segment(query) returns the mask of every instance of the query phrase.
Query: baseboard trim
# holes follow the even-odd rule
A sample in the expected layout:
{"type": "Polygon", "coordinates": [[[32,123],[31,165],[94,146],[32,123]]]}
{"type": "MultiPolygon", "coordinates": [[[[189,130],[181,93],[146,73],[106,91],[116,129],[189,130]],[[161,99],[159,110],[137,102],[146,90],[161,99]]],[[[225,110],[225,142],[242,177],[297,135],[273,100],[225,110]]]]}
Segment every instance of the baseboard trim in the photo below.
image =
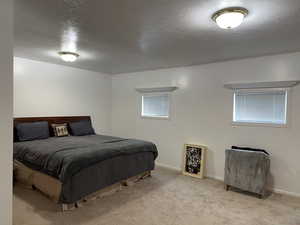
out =
{"type": "MultiPolygon", "coordinates": [[[[271,191],[277,194],[285,195],[293,197],[300,197],[300,193],[291,192],[280,189],[274,188],[271,191]]],[[[156,163],[156,166],[164,168],[178,172],[181,172],[181,168],[171,166],[161,163],[156,163]]],[[[224,182],[224,179],[221,177],[210,175],[206,175],[205,177],[212,179],[218,180],[219,181],[224,182]]]]}
{"type": "MultiPolygon", "coordinates": [[[[300,197],[300,193],[296,193],[287,191],[280,189],[274,188],[270,190],[272,192],[278,194],[285,195],[293,197],[300,197]]],[[[207,175],[206,177],[212,179],[213,179],[224,182],[224,179],[220,177],[216,176],[207,175]]]]}
{"type": "Polygon", "coordinates": [[[181,172],[181,169],[176,167],[170,166],[165,164],[159,163],[155,162],[157,163],[155,163],[157,167],[160,167],[172,170],[177,172],[181,172]]]}
{"type": "MultiPolygon", "coordinates": [[[[270,190],[272,192],[278,194],[285,195],[293,197],[300,197],[300,193],[296,193],[287,191],[280,189],[274,188],[270,190]]],[[[218,180],[219,181],[224,182],[224,179],[220,177],[208,175],[205,177],[212,179],[218,180]]]]}
{"type": "Polygon", "coordinates": [[[300,197],[300,193],[296,193],[287,191],[280,189],[275,188],[274,187],[273,192],[278,194],[285,195],[293,197],[300,197]]]}
{"type": "Polygon", "coordinates": [[[224,179],[221,177],[209,175],[207,175],[204,177],[216,180],[223,182],[224,182],[224,179]]]}

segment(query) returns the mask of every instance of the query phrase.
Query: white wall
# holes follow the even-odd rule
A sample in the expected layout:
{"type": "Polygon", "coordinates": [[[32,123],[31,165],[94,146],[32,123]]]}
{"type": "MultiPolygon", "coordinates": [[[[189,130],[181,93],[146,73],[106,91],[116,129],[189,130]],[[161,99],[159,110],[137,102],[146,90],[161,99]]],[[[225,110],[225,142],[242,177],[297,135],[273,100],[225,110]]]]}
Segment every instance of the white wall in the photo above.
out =
{"type": "Polygon", "coordinates": [[[300,86],[293,89],[290,116],[290,124],[288,128],[256,127],[249,127],[243,126],[235,127],[231,126],[232,116],[232,91],[223,88],[223,84],[229,82],[291,80],[300,79],[300,53],[270,56],[189,67],[132,73],[113,76],[112,89],[113,96],[112,115],[112,130],[114,135],[137,138],[153,141],[157,144],[159,152],[158,162],[176,168],[181,168],[183,143],[194,143],[207,145],[209,149],[207,165],[207,175],[222,179],[224,164],[224,150],[232,145],[238,145],[265,148],[271,153],[271,171],[274,178],[274,184],[275,188],[294,193],[300,194],[300,161],[300,86]],[[181,88],[174,92],[172,97],[171,120],[144,119],[138,116],[139,96],[135,91],[135,87],[144,87],[163,86],[166,85],[175,85],[181,88]]]}
{"type": "Polygon", "coordinates": [[[13,74],[12,70],[13,66],[12,64],[13,38],[13,9],[11,0],[2,0],[0,3],[0,25],[1,29],[0,42],[0,101],[1,105],[0,110],[0,116],[1,120],[0,125],[0,175],[1,179],[0,186],[0,225],[12,225],[12,122],[13,100],[13,74]]]}
{"type": "Polygon", "coordinates": [[[111,78],[109,75],[58,65],[14,57],[14,117],[41,116],[63,116],[88,115],[92,116],[93,123],[95,130],[99,133],[106,134],[110,134],[111,122],[111,78]]]}

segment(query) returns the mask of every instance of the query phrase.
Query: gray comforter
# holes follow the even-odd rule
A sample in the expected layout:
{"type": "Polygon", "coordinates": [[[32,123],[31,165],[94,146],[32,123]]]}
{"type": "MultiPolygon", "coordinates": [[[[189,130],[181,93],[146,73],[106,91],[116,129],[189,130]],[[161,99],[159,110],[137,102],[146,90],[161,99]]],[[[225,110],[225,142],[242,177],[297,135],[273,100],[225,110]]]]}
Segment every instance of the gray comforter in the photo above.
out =
{"type": "Polygon", "coordinates": [[[31,168],[41,171],[58,179],[62,182],[66,181],[81,170],[100,162],[114,157],[133,154],[143,152],[152,152],[155,159],[158,153],[156,147],[153,143],[149,142],[132,139],[124,139],[116,137],[97,135],[92,135],[88,136],[53,137],[43,140],[39,140],[14,143],[14,158],[31,168]]]}

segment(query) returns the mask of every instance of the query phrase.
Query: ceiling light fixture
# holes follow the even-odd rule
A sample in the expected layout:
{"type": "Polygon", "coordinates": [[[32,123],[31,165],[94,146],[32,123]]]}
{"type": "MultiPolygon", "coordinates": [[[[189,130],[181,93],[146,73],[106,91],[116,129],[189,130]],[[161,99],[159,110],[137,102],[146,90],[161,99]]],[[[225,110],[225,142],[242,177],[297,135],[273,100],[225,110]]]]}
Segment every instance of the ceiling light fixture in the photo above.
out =
{"type": "Polygon", "coordinates": [[[231,7],[233,8],[228,8],[222,9],[213,14],[212,18],[217,24],[220,28],[225,29],[232,29],[238,27],[243,22],[244,18],[248,15],[249,11],[247,9],[239,7],[231,7]]]}
{"type": "Polygon", "coordinates": [[[76,61],[79,56],[79,54],[72,52],[63,51],[59,52],[59,54],[62,60],[68,62],[72,62],[76,61]]]}

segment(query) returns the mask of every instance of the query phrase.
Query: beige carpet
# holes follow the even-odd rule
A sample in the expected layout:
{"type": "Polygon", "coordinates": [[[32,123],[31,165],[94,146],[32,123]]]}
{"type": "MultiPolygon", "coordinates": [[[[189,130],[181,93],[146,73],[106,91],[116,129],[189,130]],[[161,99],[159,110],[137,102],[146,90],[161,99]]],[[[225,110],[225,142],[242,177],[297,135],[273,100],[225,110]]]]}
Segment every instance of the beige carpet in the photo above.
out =
{"type": "Polygon", "coordinates": [[[109,196],[86,203],[83,207],[65,213],[59,212],[60,208],[38,192],[25,189],[17,185],[14,190],[14,225],[107,225],[200,225],[300,225],[300,199],[279,195],[271,195],[266,200],[261,200],[253,196],[232,191],[226,192],[223,188],[223,183],[209,179],[201,180],[176,174],[175,172],[164,169],[157,169],[153,174],[153,178],[148,178],[130,187],[126,187],[121,191],[109,196]]]}

